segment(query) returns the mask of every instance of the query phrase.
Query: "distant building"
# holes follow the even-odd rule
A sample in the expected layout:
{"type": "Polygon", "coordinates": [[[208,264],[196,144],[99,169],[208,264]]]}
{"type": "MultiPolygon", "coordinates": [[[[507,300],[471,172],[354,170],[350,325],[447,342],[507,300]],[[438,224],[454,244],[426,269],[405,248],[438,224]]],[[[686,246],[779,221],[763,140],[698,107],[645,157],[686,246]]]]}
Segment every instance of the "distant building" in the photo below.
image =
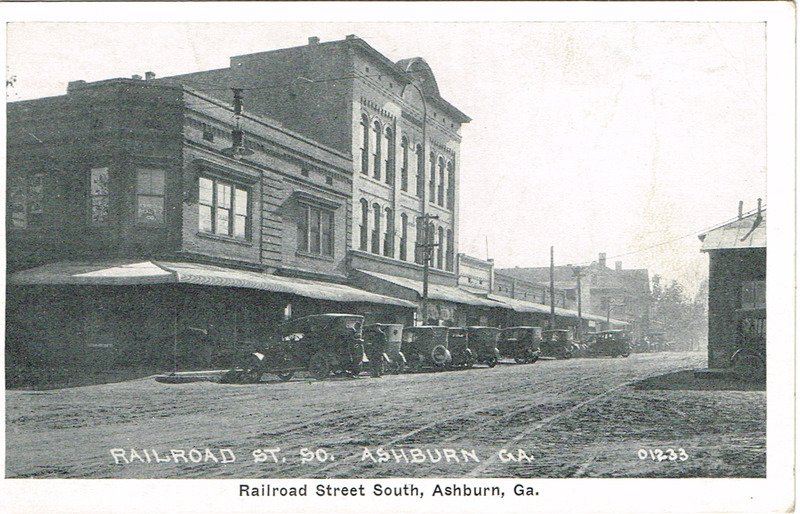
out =
{"type": "MultiPolygon", "coordinates": [[[[582,267],[562,266],[554,266],[554,281],[556,289],[556,302],[558,306],[560,294],[564,295],[563,305],[576,310],[578,290],[576,273],[581,272],[581,306],[583,312],[608,319],[613,318],[627,322],[627,328],[636,338],[643,335],[650,329],[650,307],[651,303],[649,273],[647,269],[623,269],[621,261],[617,261],[613,269],[606,266],[606,253],[600,253],[598,261],[582,267]]],[[[538,286],[545,297],[543,303],[549,303],[548,295],[550,279],[550,267],[516,267],[496,270],[495,277],[502,275],[538,286]]],[[[529,294],[536,294],[534,288],[529,294]]]]}
{"type": "Polygon", "coordinates": [[[708,331],[708,364],[711,369],[729,367],[733,353],[751,340],[766,342],[766,258],[767,246],[766,210],[761,210],[759,201],[759,209],[747,215],[740,214],[737,219],[698,236],[702,242],[701,251],[709,254],[708,331]]]}

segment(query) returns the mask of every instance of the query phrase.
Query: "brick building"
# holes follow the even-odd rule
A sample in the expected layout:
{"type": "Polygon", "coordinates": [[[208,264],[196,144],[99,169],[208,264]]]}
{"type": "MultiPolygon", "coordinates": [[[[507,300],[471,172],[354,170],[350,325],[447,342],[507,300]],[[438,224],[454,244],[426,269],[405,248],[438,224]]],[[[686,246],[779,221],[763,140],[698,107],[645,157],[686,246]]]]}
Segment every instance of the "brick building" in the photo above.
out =
{"type": "Polygon", "coordinates": [[[708,364],[710,368],[724,368],[731,365],[731,358],[737,349],[753,346],[759,352],[764,352],[766,341],[766,232],[766,210],[760,209],[760,199],[758,210],[747,215],[740,214],[737,219],[700,235],[702,243],[701,251],[709,255],[708,340],[708,364]]]}
{"type": "Polygon", "coordinates": [[[231,103],[176,84],[158,81],[117,78],[94,83],[72,82],[65,95],[8,104],[7,233],[8,268],[7,315],[7,360],[48,360],[162,366],[178,357],[188,361],[199,356],[196,347],[175,351],[182,344],[202,346],[207,358],[243,341],[255,341],[283,317],[330,311],[364,313],[372,320],[410,322],[415,304],[346,286],[352,215],[353,168],[350,154],[303,136],[260,114],[246,110],[237,116],[231,103]],[[239,129],[244,135],[246,151],[233,142],[239,129]]]}
{"type": "MultiPolygon", "coordinates": [[[[576,273],[581,272],[581,305],[583,313],[593,316],[597,322],[588,327],[600,329],[610,324],[606,320],[613,319],[626,322],[628,328],[636,339],[642,336],[650,329],[650,307],[651,301],[648,269],[623,269],[621,261],[617,261],[614,268],[606,267],[606,253],[600,253],[598,260],[580,268],[569,266],[554,266],[554,280],[556,292],[556,305],[571,309],[577,309],[578,286],[576,273]]],[[[519,289],[518,281],[529,284],[524,292],[534,298],[540,295],[545,300],[540,303],[549,303],[550,267],[516,267],[496,271],[496,276],[507,277],[506,284],[498,287],[519,289]]]]}
{"type": "Polygon", "coordinates": [[[457,254],[460,127],[471,119],[441,97],[433,72],[423,58],[402,59],[395,63],[353,34],[343,40],[323,42],[312,36],[306,45],[232,57],[229,67],[161,79],[202,89],[204,84],[219,85],[208,92],[226,98],[232,93],[224,88],[240,88],[248,110],[279,121],[284,126],[351,157],[352,188],[350,225],[352,237],[347,260],[355,285],[372,290],[403,288],[407,297],[421,300],[423,257],[417,243],[434,243],[429,281],[440,294],[426,303],[427,312],[418,312],[418,318],[435,322],[454,323],[467,307],[457,288],[454,259],[457,254]],[[419,217],[433,215],[428,232],[419,217]]]}

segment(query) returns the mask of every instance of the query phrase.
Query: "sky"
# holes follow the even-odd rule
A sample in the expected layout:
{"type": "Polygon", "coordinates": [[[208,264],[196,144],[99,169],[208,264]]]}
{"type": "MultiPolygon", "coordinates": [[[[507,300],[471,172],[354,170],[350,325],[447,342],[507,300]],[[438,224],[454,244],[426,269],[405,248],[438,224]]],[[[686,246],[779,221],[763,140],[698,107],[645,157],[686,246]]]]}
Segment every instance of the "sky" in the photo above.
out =
{"type": "Polygon", "coordinates": [[[611,267],[619,259],[625,268],[648,268],[652,273],[682,282],[691,293],[707,274],[707,258],[701,254],[696,232],[734,217],[741,199],[746,211],[755,208],[757,197],[766,200],[766,24],[751,22],[540,22],[310,23],[10,23],[7,27],[7,74],[15,79],[6,93],[9,101],[64,94],[68,80],[92,81],[153,71],[159,76],[226,67],[231,56],[305,44],[310,35],[329,42],[354,33],[393,61],[420,55],[430,64],[443,97],[473,119],[462,128],[459,251],[481,258],[492,257],[498,267],[548,266],[551,245],[558,265],[588,263],[605,251],[611,267]]]}

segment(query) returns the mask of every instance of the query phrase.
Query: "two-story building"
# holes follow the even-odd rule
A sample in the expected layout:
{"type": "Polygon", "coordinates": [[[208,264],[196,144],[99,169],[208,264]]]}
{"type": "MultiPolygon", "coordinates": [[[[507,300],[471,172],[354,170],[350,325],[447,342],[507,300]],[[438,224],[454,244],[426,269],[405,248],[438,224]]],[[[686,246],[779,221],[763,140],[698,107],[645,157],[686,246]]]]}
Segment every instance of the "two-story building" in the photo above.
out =
{"type": "Polygon", "coordinates": [[[416,304],[348,286],[347,264],[352,222],[353,166],[350,154],[298,133],[269,118],[182,85],[156,81],[150,73],[146,79],[116,79],[92,83],[72,82],[64,95],[8,104],[7,243],[9,280],[7,294],[7,362],[92,362],[96,364],[163,367],[177,362],[203,364],[239,343],[258,340],[282,319],[332,310],[365,314],[369,320],[411,323],[416,304]]]}
{"type": "Polygon", "coordinates": [[[229,67],[161,79],[201,89],[211,83],[208,94],[230,96],[229,88],[240,88],[249,110],[280,121],[283,125],[352,158],[351,238],[348,250],[348,262],[352,283],[369,290],[386,292],[417,301],[420,307],[417,318],[428,322],[455,323],[476,300],[462,296],[458,289],[455,268],[458,236],[459,186],[461,127],[471,119],[441,96],[434,73],[424,59],[418,57],[393,62],[354,34],[340,41],[322,42],[312,36],[306,45],[232,57],[229,67]],[[425,251],[430,252],[427,301],[422,302],[425,251]]]}

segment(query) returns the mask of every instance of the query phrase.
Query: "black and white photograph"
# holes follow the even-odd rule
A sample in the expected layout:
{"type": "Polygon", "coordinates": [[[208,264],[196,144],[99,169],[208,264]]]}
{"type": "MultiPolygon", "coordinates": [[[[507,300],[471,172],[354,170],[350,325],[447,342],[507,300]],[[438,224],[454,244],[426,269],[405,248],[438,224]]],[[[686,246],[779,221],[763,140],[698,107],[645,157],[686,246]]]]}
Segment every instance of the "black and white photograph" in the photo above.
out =
{"type": "Polygon", "coordinates": [[[794,510],[795,276],[794,5],[776,2],[623,3],[464,3],[372,5],[346,2],[300,3],[96,4],[88,11],[17,5],[4,16],[6,88],[5,200],[6,204],[4,510],[10,512],[526,512],[790,512],[794,510]]]}

